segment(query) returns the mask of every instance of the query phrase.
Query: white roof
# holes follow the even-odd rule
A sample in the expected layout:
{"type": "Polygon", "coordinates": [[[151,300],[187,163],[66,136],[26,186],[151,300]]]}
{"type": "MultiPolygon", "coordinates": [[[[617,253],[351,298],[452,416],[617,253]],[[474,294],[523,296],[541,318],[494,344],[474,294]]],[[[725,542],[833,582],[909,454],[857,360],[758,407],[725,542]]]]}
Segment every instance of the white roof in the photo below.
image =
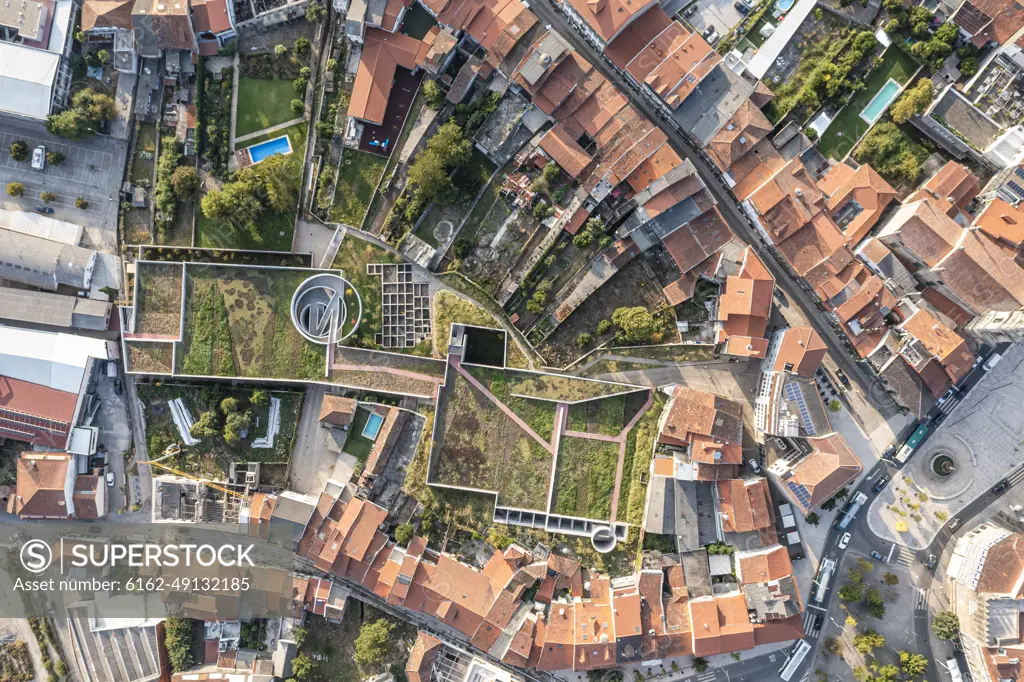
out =
{"type": "Polygon", "coordinates": [[[89,358],[108,359],[107,344],[104,340],[62,333],[56,333],[14,328],[0,325],[0,375],[78,394],[89,358]]]}
{"type": "Polygon", "coordinates": [[[80,225],[48,217],[34,212],[0,209],[0,227],[12,231],[74,246],[78,246],[81,240],[84,228],[80,225]]]}
{"type": "MultiPolygon", "coordinates": [[[[756,78],[761,80],[782,53],[785,47],[791,43],[799,27],[815,7],[818,0],[799,0],[793,9],[778,26],[768,39],[761,46],[750,60],[746,71],[756,78]]],[[[770,83],[766,84],[771,87],[770,83]]]]}
{"type": "Polygon", "coordinates": [[[74,7],[72,0],[59,0],[54,4],[49,42],[47,47],[50,52],[61,54],[69,47],[68,35],[72,28],[72,14],[74,7]]]}
{"type": "Polygon", "coordinates": [[[0,41],[0,110],[32,118],[43,119],[50,113],[53,86],[57,75],[61,56],[47,51],[28,47],[18,44],[0,41]]]}

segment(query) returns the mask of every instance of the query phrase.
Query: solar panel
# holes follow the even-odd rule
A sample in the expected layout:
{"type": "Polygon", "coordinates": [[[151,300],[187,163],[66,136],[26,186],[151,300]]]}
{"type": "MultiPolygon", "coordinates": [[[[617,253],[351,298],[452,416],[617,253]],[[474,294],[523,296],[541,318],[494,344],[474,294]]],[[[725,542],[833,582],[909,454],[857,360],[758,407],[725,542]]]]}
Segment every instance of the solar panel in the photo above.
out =
{"type": "Polygon", "coordinates": [[[800,504],[806,508],[810,508],[810,493],[804,485],[800,484],[796,484],[790,481],[786,481],[787,485],[794,494],[800,504]]]}
{"type": "Polygon", "coordinates": [[[1019,177],[1023,179],[1024,179],[1024,170],[1020,167],[1018,167],[1014,169],[1014,173],[1019,177]]]}
{"type": "Polygon", "coordinates": [[[796,404],[799,411],[804,428],[808,435],[815,435],[816,431],[808,409],[802,393],[794,383],[787,383],[785,386],[785,392],[788,399],[796,404]]]}
{"type": "Polygon", "coordinates": [[[1006,183],[1006,185],[1013,193],[1022,198],[1024,198],[1024,187],[1012,180],[1011,180],[1006,183]]]}

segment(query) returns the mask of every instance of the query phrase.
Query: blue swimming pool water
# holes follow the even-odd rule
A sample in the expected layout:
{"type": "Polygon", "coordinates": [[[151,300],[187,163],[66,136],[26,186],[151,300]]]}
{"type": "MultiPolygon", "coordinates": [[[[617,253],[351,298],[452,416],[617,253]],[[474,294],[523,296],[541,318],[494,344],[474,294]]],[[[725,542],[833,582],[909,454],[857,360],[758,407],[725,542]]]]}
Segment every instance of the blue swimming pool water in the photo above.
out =
{"type": "Polygon", "coordinates": [[[777,6],[780,11],[784,13],[789,11],[793,6],[795,4],[795,0],[779,0],[777,6]]]}
{"type": "Polygon", "coordinates": [[[879,118],[899,92],[900,86],[895,80],[889,79],[879,90],[871,100],[860,113],[860,117],[867,122],[872,124],[879,118]]]}
{"type": "Polygon", "coordinates": [[[288,137],[285,135],[274,139],[248,147],[249,154],[254,164],[260,162],[270,156],[276,154],[288,155],[292,152],[290,142],[288,137]]]}
{"type": "Polygon", "coordinates": [[[369,415],[362,432],[362,436],[371,440],[375,440],[377,437],[382,426],[384,419],[378,414],[371,412],[369,415]]]}

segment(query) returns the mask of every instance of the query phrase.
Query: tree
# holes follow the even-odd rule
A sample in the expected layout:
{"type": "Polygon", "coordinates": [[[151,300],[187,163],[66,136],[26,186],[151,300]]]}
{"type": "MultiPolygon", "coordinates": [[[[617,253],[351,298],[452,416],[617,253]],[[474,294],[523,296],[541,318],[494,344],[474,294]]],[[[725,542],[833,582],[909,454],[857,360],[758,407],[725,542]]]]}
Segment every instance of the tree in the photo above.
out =
{"type": "Polygon", "coordinates": [[[278,213],[291,211],[296,204],[302,169],[301,162],[298,155],[285,155],[275,154],[265,159],[261,163],[247,167],[238,172],[237,180],[247,185],[253,195],[266,208],[278,213]]]}
{"type": "Polygon", "coordinates": [[[874,648],[884,647],[886,641],[884,636],[872,629],[868,629],[862,633],[855,635],[853,639],[854,647],[862,654],[870,654],[874,648]]]}
{"type": "Polygon", "coordinates": [[[293,89],[298,93],[305,91],[308,85],[308,79],[300,76],[293,81],[293,89]]]}
{"type": "Polygon", "coordinates": [[[274,54],[277,56],[284,56],[287,52],[287,48],[284,44],[279,44],[274,47],[274,54]]]}
{"type": "Polygon", "coordinates": [[[305,66],[300,69],[299,75],[303,78],[309,79],[312,75],[312,71],[310,67],[305,66]]]}
{"type": "Polygon", "coordinates": [[[905,90],[903,94],[891,107],[890,114],[894,122],[901,124],[906,122],[914,115],[923,113],[931,102],[934,92],[931,80],[927,78],[920,78],[916,85],[905,90]]]}
{"type": "Polygon", "coordinates": [[[398,544],[403,545],[408,545],[414,534],[414,529],[412,525],[407,522],[396,527],[395,532],[395,539],[398,544]]]}
{"type": "Polygon", "coordinates": [[[24,161],[28,158],[29,152],[27,143],[23,140],[16,140],[9,146],[9,152],[12,159],[19,162],[24,161]]]}
{"type": "Polygon", "coordinates": [[[308,38],[301,36],[294,41],[294,48],[297,54],[304,56],[309,53],[311,44],[308,38]]]}
{"type": "Polygon", "coordinates": [[[963,76],[968,77],[974,76],[978,72],[979,64],[977,58],[973,57],[967,57],[961,61],[958,68],[963,76]]]}
{"type": "Polygon", "coordinates": [[[89,206],[89,202],[83,197],[77,197],[75,201],[75,205],[77,209],[86,210],[89,206]]]}
{"type": "Polygon", "coordinates": [[[257,406],[264,406],[269,405],[270,397],[267,391],[260,389],[254,389],[250,397],[250,404],[257,406]]]}
{"type": "Polygon", "coordinates": [[[598,335],[603,335],[607,333],[612,327],[612,323],[607,319],[603,319],[598,322],[596,330],[598,335]]]}
{"type": "Polygon", "coordinates": [[[648,340],[654,330],[655,322],[653,315],[642,306],[634,307],[620,307],[613,312],[612,321],[619,329],[625,341],[630,342],[638,342],[648,340]]]}
{"type": "Polygon", "coordinates": [[[590,246],[593,241],[593,233],[588,229],[584,229],[576,234],[573,238],[573,245],[580,249],[584,249],[590,246]]]}
{"type": "Polygon", "coordinates": [[[708,669],[709,665],[707,661],[702,658],[698,657],[693,660],[693,668],[695,672],[699,673],[703,673],[708,669]]]}
{"type": "Polygon", "coordinates": [[[889,664],[877,668],[875,675],[875,680],[878,682],[891,682],[896,679],[899,674],[899,670],[895,665],[889,664]]]}
{"type": "Polygon", "coordinates": [[[85,123],[81,113],[71,109],[56,114],[52,114],[47,117],[46,124],[47,130],[53,134],[70,139],[76,139],[80,137],[85,127],[85,123]]]}
{"type": "Polygon", "coordinates": [[[466,238],[458,238],[453,245],[453,251],[456,257],[460,259],[464,258],[471,253],[473,246],[473,242],[466,238]]]}
{"type": "Polygon", "coordinates": [[[851,627],[857,627],[858,622],[852,614],[848,613],[844,621],[845,625],[851,627]]]}
{"type": "Polygon", "coordinates": [[[374,665],[382,662],[388,653],[391,633],[394,628],[394,624],[381,618],[371,623],[364,623],[355,641],[355,648],[354,659],[356,663],[362,666],[374,665]]]}
{"type": "Polygon", "coordinates": [[[820,521],[820,516],[816,512],[810,511],[805,517],[805,521],[809,524],[813,526],[817,526],[820,521]]]}
{"type": "Polygon", "coordinates": [[[939,639],[946,640],[953,640],[959,635],[959,620],[957,615],[950,611],[941,611],[934,616],[932,620],[931,627],[933,632],[939,639]]]}
{"type": "Polygon", "coordinates": [[[174,171],[171,177],[171,183],[175,196],[181,201],[188,201],[194,198],[199,185],[199,178],[195,167],[191,166],[179,166],[174,171]]]}
{"type": "Polygon", "coordinates": [[[194,666],[192,651],[194,637],[193,620],[186,618],[167,618],[164,622],[164,640],[173,672],[180,672],[194,666]]]}
{"type": "Polygon", "coordinates": [[[227,415],[238,411],[238,400],[231,396],[229,396],[221,400],[219,404],[219,409],[222,414],[227,415]]]}
{"type": "Polygon", "coordinates": [[[539,315],[544,313],[544,306],[538,303],[532,299],[527,301],[526,307],[527,311],[532,314],[539,315]]]}
{"type": "Polygon", "coordinates": [[[890,572],[885,572],[882,577],[882,582],[887,586],[894,586],[899,584],[899,579],[898,575],[890,572]]]}
{"type": "Polygon", "coordinates": [[[934,37],[938,40],[951,45],[956,41],[959,32],[957,26],[951,23],[947,22],[937,28],[934,33],[934,37]]]}
{"type": "Polygon", "coordinates": [[[593,340],[593,336],[589,333],[585,332],[578,335],[576,340],[576,344],[579,349],[585,348],[591,344],[593,340]]]}
{"type": "Polygon", "coordinates": [[[109,63],[111,59],[111,55],[109,51],[105,49],[100,49],[96,54],[97,58],[101,64],[105,65],[109,63]]]}
{"type": "Polygon", "coordinates": [[[870,682],[873,680],[873,676],[866,666],[860,665],[853,668],[852,673],[856,682],[870,682]]]}
{"type": "Polygon", "coordinates": [[[232,182],[224,185],[221,190],[210,192],[202,198],[201,205],[204,215],[208,218],[229,223],[245,229],[254,224],[256,219],[263,209],[260,202],[252,193],[249,187],[239,182],[232,182]]]}
{"type": "Polygon", "coordinates": [[[6,192],[9,196],[16,197],[20,197],[24,196],[25,188],[23,184],[19,182],[9,182],[6,187],[6,192]]]}
{"type": "Polygon", "coordinates": [[[82,113],[83,116],[90,125],[95,126],[103,122],[112,120],[116,114],[115,102],[111,96],[88,89],[81,89],[72,98],[71,108],[82,113]]]}
{"type": "Polygon", "coordinates": [[[322,3],[312,0],[307,7],[306,14],[306,18],[309,23],[315,23],[321,20],[326,15],[326,8],[322,3]]]}
{"type": "Polygon", "coordinates": [[[49,191],[44,192],[40,193],[40,199],[45,203],[51,203],[57,199],[57,195],[53,192],[49,191]]]}
{"type": "Polygon", "coordinates": [[[292,661],[292,675],[294,679],[299,681],[307,679],[315,670],[317,666],[317,662],[303,653],[299,653],[292,661]]]}
{"type": "Polygon", "coordinates": [[[338,60],[333,58],[329,58],[325,65],[327,71],[332,72],[336,70],[338,66],[338,60]]]}
{"type": "Polygon", "coordinates": [[[840,640],[837,637],[831,636],[825,639],[824,641],[825,651],[833,655],[838,655],[842,649],[840,640]]]}
{"type": "Polygon", "coordinates": [[[54,165],[58,165],[62,163],[66,158],[64,154],[60,152],[47,152],[45,156],[47,163],[54,165]]]}
{"type": "Polygon", "coordinates": [[[554,208],[546,202],[540,201],[534,206],[533,213],[534,217],[538,220],[543,221],[554,213],[554,208]]]}
{"type": "Polygon", "coordinates": [[[927,669],[928,659],[921,654],[913,653],[903,650],[899,652],[900,669],[905,676],[912,677],[923,675],[927,669]]]}
{"type": "Polygon", "coordinates": [[[549,182],[554,182],[561,176],[561,169],[559,165],[553,161],[551,161],[543,167],[542,173],[543,177],[549,182]]]}
{"type": "Polygon", "coordinates": [[[817,131],[815,128],[808,126],[803,131],[806,137],[812,142],[816,141],[819,136],[817,131]]]}
{"type": "Polygon", "coordinates": [[[191,435],[198,438],[203,437],[212,437],[218,435],[219,417],[215,411],[205,411],[200,414],[199,419],[194,423],[190,430],[191,435]]]}
{"type": "Polygon", "coordinates": [[[435,80],[431,79],[425,82],[423,86],[424,101],[427,106],[433,109],[439,109],[444,105],[445,99],[445,95],[438,85],[435,80]]]}
{"type": "Polygon", "coordinates": [[[223,435],[225,441],[229,443],[237,442],[241,437],[242,431],[247,429],[251,423],[252,416],[250,411],[243,412],[233,412],[228,414],[225,420],[223,435]]]}
{"type": "Polygon", "coordinates": [[[859,583],[846,583],[838,592],[839,599],[844,602],[857,602],[861,600],[863,596],[863,585],[859,583]]]}
{"type": "Polygon", "coordinates": [[[870,616],[880,619],[885,617],[886,610],[881,591],[873,587],[867,589],[866,593],[867,609],[870,616]]]}
{"type": "Polygon", "coordinates": [[[828,403],[828,407],[831,412],[839,412],[842,406],[838,399],[833,399],[828,403]]]}
{"type": "Polygon", "coordinates": [[[837,501],[834,497],[827,500],[820,505],[819,507],[825,511],[830,511],[834,510],[837,505],[837,501]]]}
{"type": "Polygon", "coordinates": [[[305,109],[305,105],[303,100],[297,98],[291,100],[290,105],[291,111],[296,114],[302,114],[305,109]]]}

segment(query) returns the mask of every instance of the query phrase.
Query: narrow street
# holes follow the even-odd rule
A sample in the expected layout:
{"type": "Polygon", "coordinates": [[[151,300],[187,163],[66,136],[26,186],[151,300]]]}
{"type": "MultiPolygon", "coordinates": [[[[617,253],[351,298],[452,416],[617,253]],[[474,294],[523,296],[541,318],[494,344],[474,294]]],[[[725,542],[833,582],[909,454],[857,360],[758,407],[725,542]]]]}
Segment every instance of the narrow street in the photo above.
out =
{"type": "Polygon", "coordinates": [[[833,362],[858,384],[866,408],[879,413],[878,419],[870,419],[871,423],[884,422],[897,411],[880,382],[850,357],[845,348],[845,341],[827,320],[810,294],[803,290],[765,246],[717,170],[708,159],[683,133],[676,123],[667,119],[650,105],[636,88],[622,78],[604,56],[581,37],[551,0],[531,4],[531,9],[548,25],[559,33],[621,91],[632,93],[631,103],[667,134],[675,149],[692,162],[706,186],[718,203],[718,207],[734,232],[752,246],[788,297],[799,305],[804,318],[828,344],[833,362]]]}

